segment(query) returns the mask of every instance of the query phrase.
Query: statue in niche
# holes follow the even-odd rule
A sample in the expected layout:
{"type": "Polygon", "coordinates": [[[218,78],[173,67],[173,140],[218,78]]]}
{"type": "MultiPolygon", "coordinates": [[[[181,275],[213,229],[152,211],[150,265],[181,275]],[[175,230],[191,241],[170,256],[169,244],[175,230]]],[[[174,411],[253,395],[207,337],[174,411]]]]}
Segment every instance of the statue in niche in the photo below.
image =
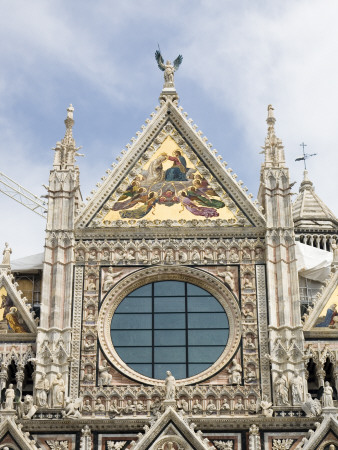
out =
{"type": "Polygon", "coordinates": [[[95,412],[105,412],[105,406],[102,402],[101,398],[97,398],[95,402],[94,408],[95,412]]]}
{"type": "Polygon", "coordinates": [[[122,262],[123,262],[124,256],[123,252],[121,248],[117,248],[114,253],[115,259],[115,263],[118,264],[122,262]]]}
{"type": "Polygon", "coordinates": [[[220,411],[221,413],[225,413],[229,411],[230,411],[230,406],[226,398],[225,397],[221,405],[220,406],[220,411]]]}
{"type": "Polygon", "coordinates": [[[257,410],[257,407],[255,399],[251,398],[249,401],[248,408],[248,413],[251,414],[256,414],[257,410]]]}
{"type": "Polygon", "coordinates": [[[217,274],[222,280],[223,278],[223,282],[229,286],[233,291],[235,288],[234,276],[231,271],[226,270],[224,271],[220,271],[218,270],[217,274]]]}
{"type": "Polygon", "coordinates": [[[259,247],[256,249],[255,256],[256,260],[260,261],[264,259],[263,251],[261,247],[259,247]]]}
{"type": "Polygon", "coordinates": [[[164,88],[173,87],[174,87],[174,74],[178,69],[183,60],[183,59],[182,55],[180,55],[174,60],[173,65],[168,59],[166,63],[164,63],[164,60],[159,49],[155,53],[155,58],[157,62],[159,69],[164,72],[164,88]]]}
{"type": "Polygon", "coordinates": [[[247,335],[246,338],[246,348],[251,349],[255,349],[255,345],[253,337],[251,335],[247,335]]]}
{"type": "Polygon", "coordinates": [[[143,248],[142,248],[139,253],[139,254],[138,258],[140,263],[145,264],[149,263],[148,262],[148,253],[147,249],[143,248]]]}
{"type": "Polygon", "coordinates": [[[218,262],[222,264],[224,264],[226,261],[226,255],[224,250],[223,249],[219,249],[218,251],[217,258],[218,262]]]}
{"type": "Polygon", "coordinates": [[[229,255],[229,259],[230,261],[236,263],[234,262],[239,262],[239,257],[237,249],[233,248],[231,248],[230,251],[229,255]]]}
{"type": "Polygon", "coordinates": [[[277,376],[279,377],[274,380],[275,390],[276,402],[277,406],[289,406],[290,404],[288,398],[288,393],[289,391],[288,386],[288,382],[286,377],[284,374],[280,374],[277,376]]]}
{"type": "Polygon", "coordinates": [[[204,254],[204,259],[205,263],[213,263],[214,261],[214,257],[212,249],[208,248],[206,248],[204,254]]]}
{"type": "Polygon", "coordinates": [[[247,248],[245,248],[241,251],[243,252],[242,254],[242,258],[245,259],[251,259],[251,257],[250,250],[247,248]]]}
{"type": "Polygon", "coordinates": [[[87,335],[84,342],[84,350],[87,351],[91,351],[95,349],[95,345],[94,338],[92,335],[87,335]]]}
{"type": "Polygon", "coordinates": [[[9,384],[9,385],[5,392],[5,410],[14,410],[14,404],[15,392],[13,386],[13,384],[9,384]]]}
{"type": "Polygon", "coordinates": [[[243,283],[243,288],[247,289],[251,289],[253,288],[252,277],[250,274],[244,274],[243,283]]]}
{"type": "Polygon", "coordinates": [[[91,277],[90,277],[88,281],[87,290],[90,291],[95,291],[96,289],[96,285],[95,278],[91,277]]]}
{"type": "Polygon", "coordinates": [[[209,415],[213,414],[217,412],[217,409],[215,404],[213,400],[211,398],[208,402],[206,409],[206,413],[209,415]]]}
{"type": "Polygon", "coordinates": [[[157,248],[155,248],[152,252],[152,256],[151,260],[152,264],[159,264],[161,261],[161,254],[159,249],[157,248]]]}
{"type": "Polygon", "coordinates": [[[166,400],[175,400],[176,386],[176,381],[174,377],[170,371],[168,371],[166,372],[167,376],[165,380],[165,384],[166,400]]]}
{"type": "Polygon", "coordinates": [[[90,412],[92,411],[92,407],[91,403],[89,399],[86,399],[82,408],[82,410],[86,412],[90,412]]]}
{"type": "Polygon", "coordinates": [[[142,400],[139,400],[136,404],[135,409],[136,407],[136,412],[139,413],[143,413],[145,410],[145,406],[142,400]]]}
{"type": "Polygon", "coordinates": [[[243,315],[244,315],[246,319],[252,319],[254,318],[254,314],[252,310],[251,310],[249,306],[245,306],[243,310],[243,315]]]}
{"type": "Polygon", "coordinates": [[[183,249],[180,249],[178,253],[178,259],[181,264],[186,263],[188,260],[187,252],[183,249]]]}
{"type": "Polygon", "coordinates": [[[334,407],[333,398],[333,389],[328,381],[326,381],[324,385],[324,389],[322,399],[322,404],[324,408],[327,407],[332,408],[334,407]]]}
{"type": "Polygon", "coordinates": [[[178,404],[178,408],[182,410],[187,413],[189,410],[189,405],[188,401],[184,398],[181,398],[178,404]]]}
{"type": "Polygon", "coordinates": [[[202,414],[203,410],[203,408],[201,404],[198,399],[195,399],[192,409],[193,414],[202,414]]]}
{"type": "Polygon", "coordinates": [[[95,322],[95,310],[94,306],[88,306],[87,310],[86,321],[87,322],[95,322]]]}
{"type": "Polygon", "coordinates": [[[232,362],[232,366],[228,369],[229,374],[230,372],[229,380],[229,384],[232,384],[237,385],[241,383],[241,378],[242,368],[240,364],[235,360],[232,362]]]}
{"type": "Polygon", "coordinates": [[[291,386],[292,404],[295,405],[300,405],[303,401],[303,381],[301,376],[300,376],[298,371],[295,371],[293,376],[291,380],[291,386]]]}
{"type": "Polygon", "coordinates": [[[11,248],[10,248],[8,243],[6,241],[5,246],[5,247],[3,251],[3,256],[2,265],[10,265],[10,256],[12,253],[12,252],[11,248]]]}
{"type": "Polygon", "coordinates": [[[237,400],[236,404],[235,405],[235,411],[240,412],[242,412],[244,410],[244,406],[243,401],[241,397],[240,396],[237,400]]]}
{"type": "Polygon", "coordinates": [[[195,264],[199,264],[200,262],[200,254],[199,250],[195,249],[193,249],[191,257],[191,259],[194,265],[195,264]]]}
{"type": "Polygon", "coordinates": [[[126,250],[123,256],[125,261],[129,263],[131,263],[135,262],[136,258],[135,254],[135,250],[133,249],[129,249],[127,250],[126,250]]]}
{"type": "Polygon", "coordinates": [[[150,408],[153,415],[156,415],[161,409],[161,402],[159,397],[155,397],[152,402],[150,408]]]}
{"type": "Polygon", "coordinates": [[[108,270],[105,275],[105,278],[103,286],[103,291],[105,292],[112,288],[115,283],[115,278],[122,274],[122,271],[114,273],[112,267],[109,267],[108,270]]]}
{"type": "Polygon", "coordinates": [[[65,384],[61,373],[57,373],[56,377],[54,379],[51,384],[51,404],[52,408],[58,407],[56,408],[62,407],[64,406],[65,384]]]}
{"type": "Polygon", "coordinates": [[[110,385],[112,382],[113,377],[109,372],[109,368],[106,360],[105,359],[100,367],[99,365],[99,385],[103,386],[106,385],[110,385]]]}
{"type": "Polygon", "coordinates": [[[247,369],[246,377],[246,381],[249,383],[255,382],[257,379],[256,373],[255,369],[250,366],[248,366],[247,369]]]}
{"type": "Polygon", "coordinates": [[[82,249],[78,249],[76,252],[76,261],[84,261],[85,257],[84,250],[82,249]]]}
{"type": "Polygon", "coordinates": [[[126,404],[124,408],[122,409],[122,413],[127,415],[132,414],[133,414],[136,409],[136,408],[131,399],[128,399],[126,404]]]}
{"type": "Polygon", "coordinates": [[[40,378],[35,385],[36,395],[37,406],[44,408],[47,407],[47,395],[49,391],[50,387],[50,384],[46,376],[45,372],[42,372],[40,378]]]}
{"type": "Polygon", "coordinates": [[[87,381],[90,382],[94,381],[94,378],[93,369],[91,365],[87,365],[89,366],[86,366],[86,372],[83,377],[83,381],[87,381]]]}
{"type": "Polygon", "coordinates": [[[97,259],[96,258],[97,254],[95,249],[91,249],[89,253],[88,258],[89,261],[93,261],[97,259]]]}
{"type": "Polygon", "coordinates": [[[173,249],[170,248],[166,250],[164,258],[164,262],[167,264],[174,264],[175,262],[175,254],[173,249]]]}
{"type": "Polygon", "coordinates": [[[121,412],[121,408],[118,406],[117,401],[118,400],[114,399],[111,404],[109,410],[109,412],[115,415],[119,415],[121,412]]]}
{"type": "Polygon", "coordinates": [[[110,253],[108,249],[105,249],[103,252],[102,259],[106,261],[109,261],[110,257],[110,253]]]}

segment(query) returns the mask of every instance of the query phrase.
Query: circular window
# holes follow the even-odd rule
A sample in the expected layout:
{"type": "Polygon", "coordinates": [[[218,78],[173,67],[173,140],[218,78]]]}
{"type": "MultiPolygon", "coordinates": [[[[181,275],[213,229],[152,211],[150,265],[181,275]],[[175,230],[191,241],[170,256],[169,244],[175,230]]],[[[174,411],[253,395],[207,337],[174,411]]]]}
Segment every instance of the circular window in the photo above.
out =
{"type": "Polygon", "coordinates": [[[222,354],[227,344],[229,336],[229,324],[228,317],[221,303],[207,291],[191,283],[180,281],[169,280],[149,283],[133,291],[123,299],[114,312],[111,322],[111,337],[114,348],[121,360],[136,372],[150,378],[165,379],[166,371],[170,370],[176,379],[185,379],[200,373],[212,366],[222,354]]]}

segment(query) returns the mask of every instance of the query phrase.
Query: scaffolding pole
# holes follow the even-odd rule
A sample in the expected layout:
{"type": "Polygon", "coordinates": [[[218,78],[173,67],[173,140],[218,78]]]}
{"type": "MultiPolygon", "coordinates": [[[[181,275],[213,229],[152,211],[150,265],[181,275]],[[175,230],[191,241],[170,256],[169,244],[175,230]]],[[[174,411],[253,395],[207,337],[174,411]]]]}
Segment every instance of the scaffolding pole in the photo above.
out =
{"type": "Polygon", "coordinates": [[[0,192],[1,192],[24,206],[37,214],[42,217],[46,219],[47,215],[47,204],[38,197],[10,178],[4,174],[5,173],[0,172],[0,192]]]}

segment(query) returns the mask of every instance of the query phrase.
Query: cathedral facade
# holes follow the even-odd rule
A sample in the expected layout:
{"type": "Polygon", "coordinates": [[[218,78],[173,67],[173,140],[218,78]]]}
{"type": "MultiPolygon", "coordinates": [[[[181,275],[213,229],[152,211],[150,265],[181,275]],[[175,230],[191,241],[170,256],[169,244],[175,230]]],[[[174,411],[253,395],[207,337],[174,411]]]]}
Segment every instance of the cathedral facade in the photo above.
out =
{"type": "Polygon", "coordinates": [[[164,66],[165,82],[157,107],[112,167],[108,169],[90,198],[83,202],[80,191],[80,174],[75,162],[77,149],[73,135],[73,106],[67,109],[65,138],[56,144],[48,188],[48,211],[44,254],[40,262],[28,258],[17,264],[10,259],[11,248],[6,244],[0,272],[1,316],[0,325],[0,373],[1,395],[0,449],[132,449],[137,450],[286,449],[338,449],[337,393],[338,383],[338,255],[337,248],[338,220],[316,194],[306,171],[294,204],[282,141],[276,136],[274,110],[269,104],[258,197],[255,201],[183,110],[173,83],[174,66],[164,66]]]}

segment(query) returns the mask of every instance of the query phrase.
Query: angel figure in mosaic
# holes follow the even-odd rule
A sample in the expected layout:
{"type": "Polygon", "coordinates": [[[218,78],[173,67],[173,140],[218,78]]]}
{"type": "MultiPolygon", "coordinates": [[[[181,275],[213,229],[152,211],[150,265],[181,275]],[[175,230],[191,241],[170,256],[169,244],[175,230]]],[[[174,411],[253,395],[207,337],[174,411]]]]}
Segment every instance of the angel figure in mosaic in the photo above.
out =
{"type": "Polygon", "coordinates": [[[145,216],[155,207],[158,200],[158,194],[154,192],[150,192],[147,197],[143,205],[133,210],[121,211],[120,214],[122,218],[126,218],[139,219],[144,217],[145,216]]]}

